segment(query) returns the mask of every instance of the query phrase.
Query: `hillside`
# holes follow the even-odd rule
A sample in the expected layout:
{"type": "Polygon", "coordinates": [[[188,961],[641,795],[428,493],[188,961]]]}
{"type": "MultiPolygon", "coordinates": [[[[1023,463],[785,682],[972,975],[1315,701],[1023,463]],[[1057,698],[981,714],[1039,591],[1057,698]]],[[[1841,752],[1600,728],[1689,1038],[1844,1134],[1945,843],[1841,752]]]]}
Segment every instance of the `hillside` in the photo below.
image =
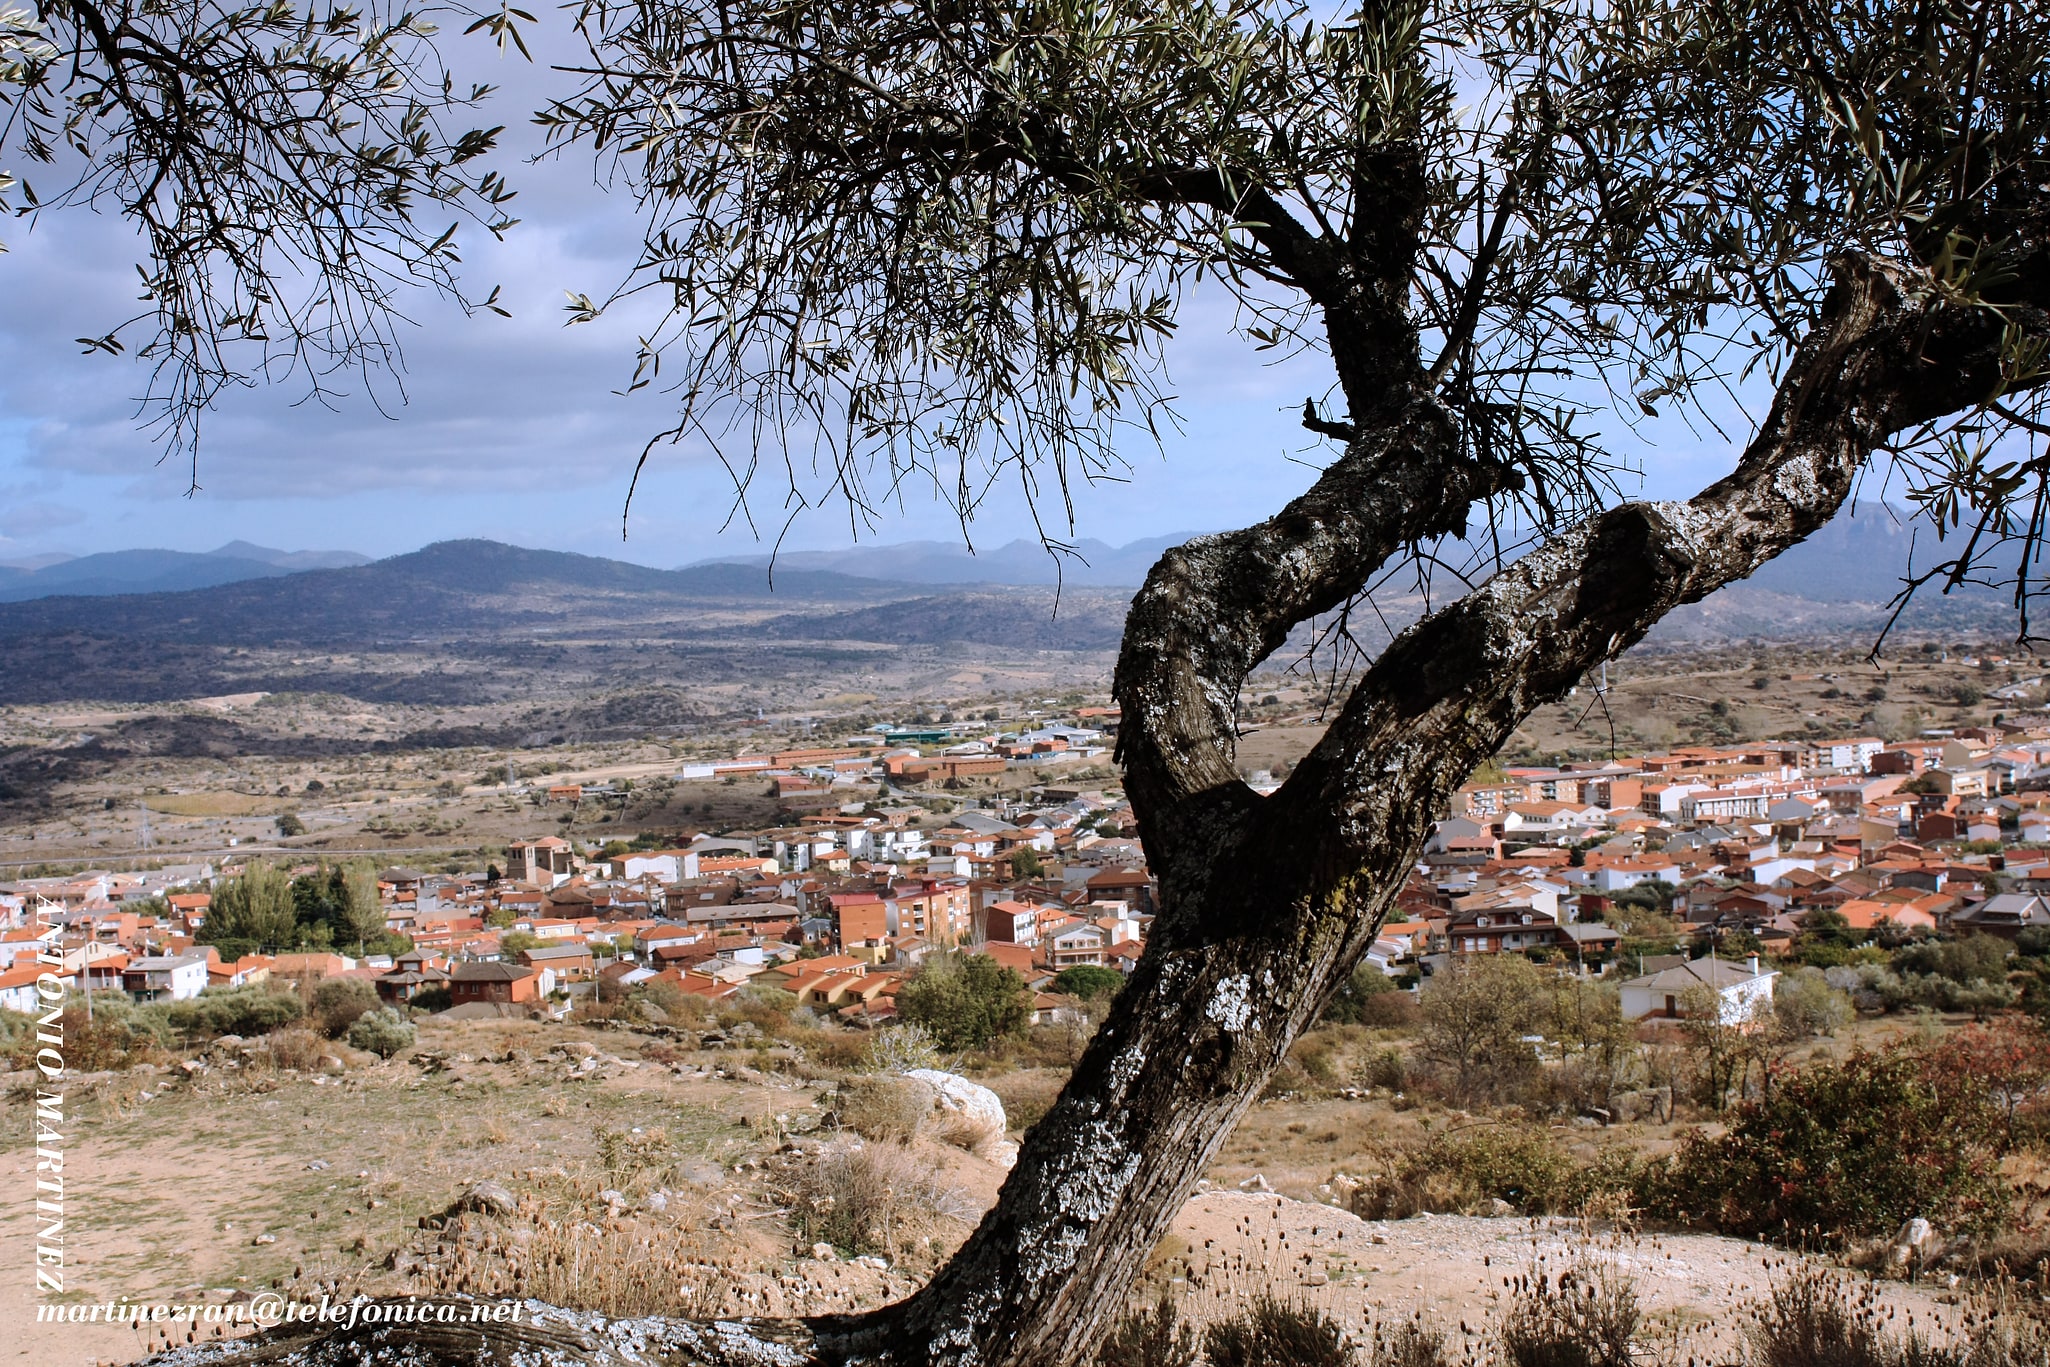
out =
{"type": "Polygon", "coordinates": [[[285,552],[237,540],[206,554],[146,548],[51,559],[0,567],[0,603],[56,596],[96,596],[184,591],[321,569],[340,568],[368,563],[369,557],[346,551],[285,552]]]}
{"type": "MultiPolygon", "coordinates": [[[[1108,654],[1117,648],[1130,589],[1071,580],[1059,590],[1035,582],[934,585],[923,576],[961,568],[927,543],[863,549],[832,562],[876,571],[872,577],[780,559],[775,568],[722,560],[669,571],[598,557],[463,539],[357,566],[295,570],[250,558],[263,548],[233,545],[211,560],[235,573],[255,564],[264,575],[172,592],[29,596],[23,584],[68,571],[82,587],[107,581],[82,558],[35,570],[0,570],[0,642],[14,666],[0,681],[0,703],[86,698],[138,702],[255,691],[331,692],[359,698],[443,704],[669,683],[812,678],[845,665],[864,672],[885,662],[938,652],[1108,654]]],[[[1838,520],[1746,581],[1675,613],[1648,638],[1652,648],[1752,639],[1870,641],[1880,632],[1909,563],[1928,565],[1932,538],[1911,533],[1889,509],[1874,505],[1838,520]]],[[[1899,622],[1907,633],[2009,633],[2015,618],[2002,593],[1970,586],[1948,597],[1926,590],[1899,622]]],[[[1374,651],[1424,609],[1413,585],[1402,582],[1351,621],[1354,640],[1374,651]]],[[[1137,541],[1099,556],[1098,569],[1137,579],[1160,545],[1137,541]]],[[[1046,569],[1019,542],[974,562],[1028,580],[1046,569]]],[[[132,552],[125,572],[198,573],[184,562],[152,562],[132,552]]],[[[1314,633],[1299,629],[1281,654],[1300,655],[1314,633]]]]}

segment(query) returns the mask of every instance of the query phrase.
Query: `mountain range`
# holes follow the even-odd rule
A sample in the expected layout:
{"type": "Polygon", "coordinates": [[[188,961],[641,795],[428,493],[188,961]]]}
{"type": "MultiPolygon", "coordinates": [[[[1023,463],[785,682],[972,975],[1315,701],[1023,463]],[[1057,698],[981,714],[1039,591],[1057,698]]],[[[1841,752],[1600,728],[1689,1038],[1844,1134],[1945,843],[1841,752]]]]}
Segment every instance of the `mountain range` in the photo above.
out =
{"type": "Polygon", "coordinates": [[[181,591],[206,588],[257,578],[277,577],[310,570],[350,567],[369,563],[370,557],[351,551],[282,551],[238,540],[209,552],[197,553],[157,549],[141,549],[76,556],[46,556],[0,565],[0,603],[54,596],[97,596],[181,591]]]}
{"type": "MultiPolygon", "coordinates": [[[[1141,539],[1117,547],[1095,539],[1081,539],[1061,554],[1052,553],[1039,541],[1020,538],[990,549],[972,551],[962,544],[929,540],[857,546],[838,550],[780,552],[773,557],[774,570],[816,570],[921,585],[969,585],[1137,587],[1163,551],[1201,533],[1184,532],[1141,539]]],[[[771,555],[713,557],[693,565],[730,564],[769,567],[771,555]]]]}
{"type": "MultiPolygon", "coordinates": [[[[1049,561],[1035,543],[1015,542],[972,559],[937,542],[778,557],[772,578],[765,562],[707,561],[672,570],[481,540],[449,541],[370,563],[294,568],[347,553],[286,554],[237,543],[205,557],[143,551],[84,557],[20,574],[32,582],[69,568],[78,587],[62,596],[30,595],[0,578],[0,645],[14,668],[0,675],[0,702],[84,698],[145,700],[243,691],[320,690],[371,696],[384,689],[424,698],[540,687],[542,665],[563,688],[614,677],[741,670],[760,677],[799,677],[868,652],[960,645],[1029,651],[1112,651],[1119,641],[1132,585],[1170,537],[1116,546],[1086,546],[1088,578],[1071,571],[1056,597],[1049,561]],[[92,569],[95,560],[147,582],[217,571],[234,580],[170,591],[107,592],[114,572],[92,569]]],[[[1891,510],[1874,505],[1839,519],[1744,582],[1669,616],[1653,643],[1877,634],[1911,559],[1926,568],[1932,548],[1891,510]]],[[[1990,590],[1968,589],[1948,597],[1925,591],[1902,622],[1910,631],[2011,631],[2012,609],[1990,590]]],[[[1365,647],[1422,612],[1425,600],[1406,585],[1378,599],[1365,647]]]]}

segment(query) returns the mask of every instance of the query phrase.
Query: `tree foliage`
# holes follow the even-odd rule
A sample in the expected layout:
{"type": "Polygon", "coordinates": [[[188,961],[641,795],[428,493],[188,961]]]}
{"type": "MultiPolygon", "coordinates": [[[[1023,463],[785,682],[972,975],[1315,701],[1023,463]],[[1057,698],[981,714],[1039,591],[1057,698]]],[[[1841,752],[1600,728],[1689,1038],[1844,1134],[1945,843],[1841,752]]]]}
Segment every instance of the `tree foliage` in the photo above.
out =
{"type": "Polygon", "coordinates": [[[1539,1062],[1534,1047],[1523,1038],[1537,1030],[1546,1008],[1546,975],[1519,955],[1499,954],[1460,957],[1425,981],[1420,996],[1422,1051],[1448,1080],[1450,1090],[1461,1103],[1477,1100],[1534,1072],[1539,1062]]]}
{"type": "Polygon", "coordinates": [[[1661,1214],[1699,1219],[1730,1234],[1833,1243],[1847,1238],[1889,1233],[1907,1218],[1939,1210],[1949,1228],[1982,1226],[2005,1209],[2006,1188],[1997,1170],[2004,1120],[1982,1079],[1902,1048],[1883,1052],[1859,1051],[1847,1058],[1784,1071],[1763,1098],[1739,1105],[1722,1135],[1691,1134],[1668,1166],[1651,1176],[1652,1204],[1661,1214]]]}
{"type": "Polygon", "coordinates": [[[1022,1034],[1030,1016],[1030,995],[1022,976],[986,955],[951,955],[931,959],[899,988],[896,1000],[899,1015],[907,1022],[924,1028],[943,1050],[982,1049],[1007,1036],[1022,1034]]]}
{"type": "Polygon", "coordinates": [[[137,224],[144,239],[139,313],[80,343],[108,355],[134,350],[153,377],[141,411],[176,453],[193,454],[201,418],[227,388],[291,377],[322,394],[344,377],[395,375],[401,291],[416,284],[457,296],[455,224],[466,219],[500,233],[511,226],[502,174],[478,161],[496,145],[500,127],[462,126],[491,87],[457,87],[437,55],[435,16],[470,16],[450,6],[211,0],[169,6],[137,0],[40,0],[32,11],[0,10],[0,211],[109,208],[137,224]]]}

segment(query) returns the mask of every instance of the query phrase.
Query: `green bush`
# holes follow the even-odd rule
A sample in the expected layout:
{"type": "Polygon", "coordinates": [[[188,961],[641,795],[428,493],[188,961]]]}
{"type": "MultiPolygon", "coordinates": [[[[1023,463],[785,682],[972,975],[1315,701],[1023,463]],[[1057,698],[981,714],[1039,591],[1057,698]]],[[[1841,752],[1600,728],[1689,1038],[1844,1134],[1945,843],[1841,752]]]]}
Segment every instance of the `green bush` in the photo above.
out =
{"type": "Polygon", "coordinates": [[[1497,1199],[1526,1214],[1548,1213],[1572,1209],[1599,1188],[1629,1187],[1631,1175],[1612,1171],[1612,1165],[1581,1169],[1544,1129],[1523,1124],[1491,1124],[1434,1136],[1422,1147],[1402,1155],[1388,1170],[1357,1188],[1349,1201],[1353,1213],[1367,1219],[1402,1219],[1426,1211],[1446,1213],[1482,1213],[1497,1199]]]}
{"type": "Polygon", "coordinates": [[[985,1049],[1000,1038],[1023,1035],[1030,1017],[1030,995],[1023,977],[986,955],[948,956],[931,960],[900,987],[896,1000],[900,1018],[925,1028],[944,1050],[985,1049]]]}
{"type": "Polygon", "coordinates": [[[1374,963],[1364,962],[1356,966],[1346,981],[1334,993],[1325,1006],[1322,1018],[1325,1022],[1335,1024],[1366,1024],[1365,1015],[1370,1004],[1380,997],[1398,994],[1395,982],[1374,963]]]}
{"type": "Polygon", "coordinates": [[[186,1037],[248,1036],[268,1033],[299,1020],[305,1011],[297,996],[261,985],[229,989],[208,989],[195,998],[169,1003],[158,1008],[169,1027],[186,1037]]]}
{"type": "Polygon", "coordinates": [[[1699,1221],[1728,1234],[1833,1244],[1847,1239],[1889,1233],[1910,1217],[1940,1210],[1951,1228],[1987,1227],[2006,1211],[2007,1193],[1997,1171],[2001,1119],[1981,1083],[1954,1070],[1934,1068],[1904,1049],[1876,1053],[1862,1050],[1847,1058],[1774,1073],[1766,1096],[1739,1105],[1723,1135],[1691,1134],[1671,1159],[1647,1169],[1639,1193],[1645,1208],[1670,1218],[1699,1221]]]}
{"type": "Polygon", "coordinates": [[[338,978],[321,981],[312,991],[310,1015],[317,1027],[329,1038],[339,1038],[346,1034],[358,1018],[379,1007],[380,1001],[374,988],[369,982],[355,978],[338,978]]]}
{"type": "Polygon", "coordinates": [[[1089,1000],[1112,997],[1125,985],[1124,975],[1118,970],[1097,965],[1079,965],[1060,971],[1053,980],[1054,992],[1089,1000]]]}
{"type": "Polygon", "coordinates": [[[394,1009],[388,1007],[362,1014],[348,1028],[347,1036],[350,1046],[372,1052],[385,1059],[412,1045],[416,1035],[415,1027],[394,1009]]]}

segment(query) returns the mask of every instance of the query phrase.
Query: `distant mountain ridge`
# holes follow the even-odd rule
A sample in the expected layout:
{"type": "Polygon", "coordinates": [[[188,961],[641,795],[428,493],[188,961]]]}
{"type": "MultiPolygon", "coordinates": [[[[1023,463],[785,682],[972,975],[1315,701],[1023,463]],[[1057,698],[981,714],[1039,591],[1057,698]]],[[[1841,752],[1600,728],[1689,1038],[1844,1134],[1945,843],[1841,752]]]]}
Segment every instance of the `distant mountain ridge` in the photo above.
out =
{"type": "MultiPolygon", "coordinates": [[[[773,556],[776,576],[795,570],[824,570],[907,584],[932,585],[1048,587],[1056,585],[1137,588],[1162,552],[1204,533],[1191,531],[1136,540],[1118,547],[1090,538],[1076,543],[1073,555],[1054,556],[1036,540],[1020,539],[974,553],[960,543],[926,540],[856,546],[832,551],[786,551],[773,556]]],[[[1930,526],[1909,512],[1870,501],[1825,525],[1801,544],[1764,566],[1748,585],[1822,603],[1874,603],[1891,599],[1911,561],[1924,568],[1943,551],[1930,526]]],[[[691,564],[693,568],[724,564],[769,567],[771,555],[719,556],[691,564]]]]}
{"type": "MultiPolygon", "coordinates": [[[[947,546],[871,547],[835,562],[883,571],[873,578],[781,559],[775,568],[720,559],[670,571],[598,557],[464,539],[356,566],[292,570],[271,564],[262,575],[170,592],[30,594],[0,577],[0,647],[17,667],[0,677],[0,702],[84,698],[139,700],[280,689],[447,698],[527,687],[538,669],[587,680],[640,669],[761,673],[794,678],[826,661],[962,647],[1104,653],[1118,648],[1131,589],[1067,580],[1057,596],[1039,568],[1000,548],[973,566],[1028,577],[1027,582],[929,583],[915,576],[958,571],[947,546]]],[[[1932,537],[1912,535],[1887,509],[1871,506],[1826,527],[1753,577],[1668,616],[1651,643],[1876,636],[1913,552],[1918,568],[1933,562],[1932,537]]],[[[1974,588],[1947,597],[1925,591],[1900,624],[1916,633],[2000,631],[2013,627],[2013,611],[1997,592],[1974,588]]],[[[1425,609],[1424,596],[1400,584],[1355,631],[1370,650],[1425,609]]],[[[1136,579],[1171,536],[1103,550],[1091,567],[1136,579]]],[[[1281,653],[1285,658],[1306,647],[1312,633],[1304,626],[1281,653]]],[[[264,563],[240,554],[217,558],[244,566],[264,563]]],[[[87,572],[73,581],[88,586],[106,581],[87,572]]]]}
{"type": "Polygon", "coordinates": [[[97,596],[184,591],[314,570],[340,568],[369,564],[370,557],[351,551],[281,551],[238,539],[210,552],[197,553],[157,549],[140,549],[58,558],[37,557],[28,563],[0,567],[0,603],[55,596],[97,596]]]}
{"type": "Polygon", "coordinates": [[[778,577],[786,570],[823,570],[919,585],[1005,585],[1027,587],[1079,586],[1136,588],[1163,551],[1203,533],[1193,531],[1145,538],[1117,547],[1096,539],[1079,540],[1068,553],[1055,554],[1036,540],[1022,538],[973,553],[963,544],[930,540],[856,546],[838,550],[712,557],[685,568],[722,564],[773,566],[778,577]]]}

